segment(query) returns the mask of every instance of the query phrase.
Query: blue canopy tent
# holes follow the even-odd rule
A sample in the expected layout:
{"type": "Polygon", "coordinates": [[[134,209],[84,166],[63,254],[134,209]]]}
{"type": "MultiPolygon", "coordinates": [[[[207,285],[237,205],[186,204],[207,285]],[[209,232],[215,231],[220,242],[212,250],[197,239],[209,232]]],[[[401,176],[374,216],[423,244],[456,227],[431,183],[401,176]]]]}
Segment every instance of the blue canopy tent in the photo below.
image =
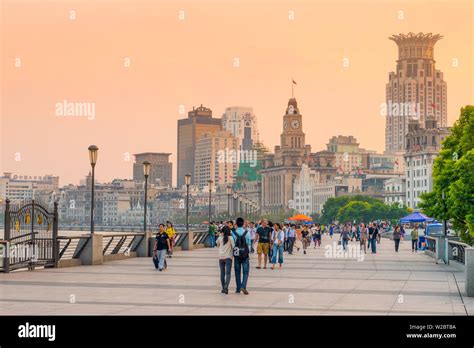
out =
{"type": "MultiPolygon", "coordinates": [[[[408,215],[400,219],[400,223],[411,223],[428,222],[432,222],[434,219],[428,217],[420,212],[415,212],[413,213],[408,215]]],[[[418,240],[419,248],[423,251],[426,247],[426,243],[425,236],[420,235],[418,240]]]]}
{"type": "Polygon", "coordinates": [[[426,222],[430,222],[434,220],[434,219],[428,217],[420,212],[415,212],[413,213],[408,215],[400,219],[400,223],[407,223],[426,222]]]}

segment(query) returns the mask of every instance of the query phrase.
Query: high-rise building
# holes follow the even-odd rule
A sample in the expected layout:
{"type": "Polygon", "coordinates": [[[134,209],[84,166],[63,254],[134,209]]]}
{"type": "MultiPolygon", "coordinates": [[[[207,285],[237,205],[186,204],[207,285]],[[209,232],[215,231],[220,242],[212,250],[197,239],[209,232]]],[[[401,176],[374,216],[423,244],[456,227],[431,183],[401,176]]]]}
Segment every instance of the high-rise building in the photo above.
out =
{"type": "Polygon", "coordinates": [[[443,73],[435,68],[434,51],[434,44],[443,37],[441,35],[408,33],[407,35],[401,34],[392,36],[388,39],[395,41],[398,47],[398,56],[396,72],[389,72],[389,81],[386,86],[386,99],[385,112],[386,118],[385,141],[385,151],[390,152],[404,152],[406,147],[405,141],[410,119],[417,119],[423,128],[426,117],[434,117],[440,127],[447,127],[447,86],[443,78],[443,73]]]}
{"type": "Polygon", "coordinates": [[[188,112],[188,118],[178,120],[177,145],[177,168],[178,166],[177,175],[178,175],[177,180],[178,188],[184,184],[184,176],[188,173],[192,175],[192,183],[194,179],[195,156],[196,142],[204,133],[211,133],[219,131],[222,129],[222,119],[212,118],[212,110],[202,106],[203,105],[188,112]]]}
{"type": "Polygon", "coordinates": [[[280,137],[280,145],[275,147],[275,154],[265,155],[264,168],[260,171],[262,179],[262,209],[263,213],[278,213],[290,209],[293,202],[293,189],[294,181],[300,172],[303,163],[308,163],[311,157],[311,146],[305,144],[305,134],[302,129],[302,118],[295,98],[290,98],[283,119],[283,131],[280,137]]]}
{"type": "Polygon", "coordinates": [[[135,162],[133,165],[133,181],[144,181],[143,166],[143,162],[147,161],[151,163],[150,174],[148,180],[150,184],[152,183],[159,186],[172,186],[172,164],[169,160],[170,153],[164,153],[147,152],[143,153],[135,154],[135,162]]]}
{"type": "Polygon", "coordinates": [[[239,144],[239,139],[233,136],[230,132],[224,131],[219,131],[214,133],[204,133],[196,142],[195,158],[194,177],[194,184],[198,185],[199,189],[202,189],[208,185],[208,180],[212,180],[215,185],[223,185],[232,184],[238,168],[239,160],[238,156],[239,144]]]}
{"type": "Polygon", "coordinates": [[[259,135],[257,128],[257,119],[251,107],[232,106],[226,108],[222,118],[222,125],[223,129],[230,132],[239,139],[239,149],[244,150],[251,150],[253,145],[258,142],[259,135]]]}
{"type": "Polygon", "coordinates": [[[425,122],[425,126],[423,129],[417,121],[411,121],[409,125],[409,131],[406,136],[406,152],[405,156],[406,178],[406,202],[408,207],[417,208],[420,200],[421,193],[430,192],[433,188],[433,177],[432,173],[434,161],[441,149],[441,143],[450,133],[449,127],[439,127],[435,118],[428,117],[425,122]]]}

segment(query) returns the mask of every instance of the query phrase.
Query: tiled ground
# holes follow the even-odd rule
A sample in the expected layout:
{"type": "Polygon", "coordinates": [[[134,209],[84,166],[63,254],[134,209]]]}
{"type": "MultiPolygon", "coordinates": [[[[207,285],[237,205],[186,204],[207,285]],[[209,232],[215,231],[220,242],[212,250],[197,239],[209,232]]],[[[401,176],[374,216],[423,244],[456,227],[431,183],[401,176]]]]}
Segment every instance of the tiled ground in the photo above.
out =
{"type": "Polygon", "coordinates": [[[223,314],[246,315],[457,315],[474,314],[474,299],[464,296],[463,273],[450,266],[438,265],[427,255],[411,253],[409,242],[402,242],[400,252],[395,254],[392,241],[383,240],[376,255],[367,254],[361,263],[355,260],[326,258],[323,246],[332,244],[332,240],[325,236],[322,249],[309,248],[307,256],[301,252],[286,256],[283,270],[256,270],[256,255],[252,255],[250,277],[248,288],[250,295],[236,294],[232,292],[235,288],[234,277],[231,283],[231,293],[227,296],[220,293],[220,285],[217,261],[217,249],[200,249],[189,252],[177,252],[168,262],[169,268],[164,272],[156,272],[150,258],[135,258],[121,261],[109,262],[104,265],[16,272],[8,274],[0,274],[0,314],[19,315],[101,314],[106,315],[163,315],[167,314],[188,315],[196,314],[211,315],[223,314]]]}

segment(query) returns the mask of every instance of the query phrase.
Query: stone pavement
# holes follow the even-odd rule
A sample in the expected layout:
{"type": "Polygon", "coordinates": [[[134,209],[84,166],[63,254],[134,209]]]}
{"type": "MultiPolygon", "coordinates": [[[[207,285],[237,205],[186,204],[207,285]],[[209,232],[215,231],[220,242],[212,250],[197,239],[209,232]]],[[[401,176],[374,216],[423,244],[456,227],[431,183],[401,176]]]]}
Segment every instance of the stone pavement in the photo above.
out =
{"type": "Polygon", "coordinates": [[[321,249],[308,248],[308,254],[304,255],[301,250],[293,255],[285,255],[283,270],[256,269],[256,255],[252,255],[248,289],[251,295],[235,294],[235,281],[233,273],[229,295],[221,295],[217,255],[217,249],[204,249],[176,252],[172,259],[168,259],[168,269],[161,273],[154,269],[151,258],[134,258],[106,263],[102,265],[15,272],[8,274],[0,274],[0,314],[7,315],[239,315],[459,315],[474,314],[474,299],[461,296],[464,292],[463,273],[451,266],[435,264],[433,259],[421,253],[413,255],[409,241],[402,241],[400,253],[395,253],[392,241],[384,239],[376,255],[366,254],[364,261],[325,257],[324,245],[333,245],[333,240],[324,235],[321,249]]]}

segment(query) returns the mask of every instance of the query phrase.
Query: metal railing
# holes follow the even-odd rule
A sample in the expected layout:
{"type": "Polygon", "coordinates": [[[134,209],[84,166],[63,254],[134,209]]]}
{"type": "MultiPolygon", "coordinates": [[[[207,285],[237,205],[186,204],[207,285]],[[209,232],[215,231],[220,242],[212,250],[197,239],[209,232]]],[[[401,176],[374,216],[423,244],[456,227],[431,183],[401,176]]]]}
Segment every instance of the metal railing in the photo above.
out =
{"type": "MultiPolygon", "coordinates": [[[[108,233],[104,231],[101,235],[103,239],[102,250],[103,255],[127,254],[136,251],[141,242],[145,242],[145,232],[137,233],[130,232],[122,233],[108,233]]],[[[90,235],[85,234],[80,236],[58,236],[58,240],[59,260],[68,260],[80,258],[82,252],[89,241],[90,235]]],[[[193,231],[193,243],[194,245],[206,243],[208,238],[208,231],[203,229],[193,231]]],[[[188,236],[187,231],[176,231],[175,242],[175,246],[182,247],[188,236]]],[[[154,232],[153,238],[157,235],[154,232]]]]}
{"type": "Polygon", "coordinates": [[[59,260],[66,260],[75,259],[79,258],[84,248],[88,242],[90,237],[86,235],[82,236],[58,236],[59,252],[59,260]]]}
{"type": "Polygon", "coordinates": [[[425,236],[426,247],[427,248],[425,249],[434,254],[436,254],[437,243],[437,239],[435,237],[425,236]]]}
{"type": "Polygon", "coordinates": [[[449,240],[448,243],[449,250],[448,251],[448,260],[453,260],[462,264],[465,264],[465,249],[470,247],[468,244],[457,241],[449,240]]]}
{"type": "Polygon", "coordinates": [[[133,251],[135,251],[139,244],[145,237],[144,233],[121,233],[119,234],[103,234],[103,255],[128,254],[133,251]]]}

